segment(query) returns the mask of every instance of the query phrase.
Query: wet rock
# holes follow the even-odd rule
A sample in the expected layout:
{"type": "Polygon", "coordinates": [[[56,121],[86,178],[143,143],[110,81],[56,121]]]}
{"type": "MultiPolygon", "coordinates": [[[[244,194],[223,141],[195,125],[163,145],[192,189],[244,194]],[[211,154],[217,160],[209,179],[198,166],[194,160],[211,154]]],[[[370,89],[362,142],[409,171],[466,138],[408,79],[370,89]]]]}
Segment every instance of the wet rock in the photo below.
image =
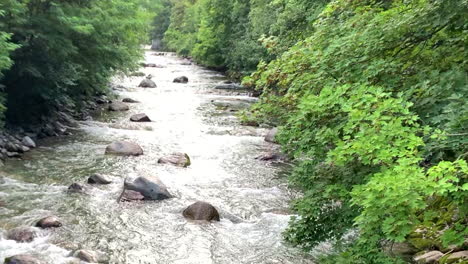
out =
{"type": "Polygon", "coordinates": [[[142,63],[142,66],[145,67],[158,67],[158,65],[154,63],[142,63]]]}
{"type": "Polygon", "coordinates": [[[14,240],[21,243],[30,242],[36,238],[37,236],[37,230],[31,227],[26,227],[22,226],[24,227],[19,227],[12,229],[7,232],[6,238],[10,240],[14,240]]]}
{"type": "Polygon", "coordinates": [[[176,78],[172,81],[175,83],[188,83],[189,80],[188,79],[186,76],[181,76],[176,78]]]}
{"type": "Polygon", "coordinates": [[[96,98],[96,103],[99,104],[105,104],[109,102],[110,101],[106,99],[108,98],[102,97],[98,97],[100,98],[96,98]]]}
{"type": "Polygon", "coordinates": [[[46,262],[43,262],[35,257],[29,255],[21,254],[20,255],[16,255],[11,257],[5,258],[4,263],[7,264],[43,264],[46,262]]]}
{"type": "Polygon", "coordinates": [[[130,190],[124,190],[121,195],[120,197],[120,201],[122,202],[139,201],[144,200],[145,197],[139,192],[130,190]]]}
{"type": "Polygon", "coordinates": [[[62,224],[58,218],[54,216],[49,216],[44,218],[43,218],[36,223],[36,227],[39,227],[44,229],[47,228],[52,228],[61,227],[62,225],[62,224]]]}
{"type": "Polygon", "coordinates": [[[140,87],[147,88],[156,88],[157,86],[154,81],[152,81],[150,77],[146,77],[146,78],[142,80],[138,86],[140,87]]]}
{"type": "Polygon", "coordinates": [[[79,183],[72,183],[68,188],[68,192],[75,193],[84,193],[86,190],[85,186],[79,183]]]}
{"type": "Polygon", "coordinates": [[[130,182],[126,180],[124,184],[124,191],[129,190],[138,192],[144,196],[144,200],[162,200],[167,199],[173,197],[168,191],[166,187],[158,178],[154,177],[137,177],[134,181],[130,182]]]}
{"type": "Polygon", "coordinates": [[[192,62],[188,61],[184,61],[180,63],[180,65],[189,66],[187,65],[192,65],[192,62]]]}
{"type": "Polygon", "coordinates": [[[8,152],[6,153],[7,157],[11,158],[20,157],[21,157],[21,154],[17,152],[8,152]]]}
{"type": "Polygon", "coordinates": [[[173,153],[167,156],[163,157],[161,157],[158,161],[158,163],[165,164],[170,164],[181,167],[187,167],[191,165],[190,157],[185,153],[173,153]]]}
{"type": "Polygon", "coordinates": [[[200,201],[199,201],[195,203],[186,208],[182,213],[184,217],[190,220],[195,220],[216,221],[220,221],[219,213],[218,212],[215,207],[208,203],[200,201]]]}
{"type": "Polygon", "coordinates": [[[237,111],[248,108],[251,106],[251,103],[240,100],[214,100],[213,99],[212,104],[219,108],[224,110],[237,111]]]}
{"type": "Polygon", "coordinates": [[[271,143],[277,143],[276,137],[278,130],[278,128],[274,128],[270,130],[265,137],[265,139],[264,140],[271,143]]]}
{"type": "Polygon", "coordinates": [[[109,104],[108,109],[111,111],[125,111],[129,110],[129,106],[126,104],[122,102],[118,102],[116,101],[109,104]]]}
{"type": "Polygon", "coordinates": [[[124,98],[122,101],[122,102],[127,103],[139,103],[139,101],[129,98],[124,98]]]}
{"type": "Polygon", "coordinates": [[[224,90],[244,90],[247,88],[239,84],[231,83],[223,83],[221,84],[217,85],[216,84],[215,89],[224,90]]]}
{"type": "Polygon", "coordinates": [[[419,264],[433,263],[437,263],[438,260],[444,255],[442,252],[438,251],[430,251],[428,252],[418,256],[414,257],[414,261],[419,264]]]}
{"type": "Polygon", "coordinates": [[[29,147],[24,146],[20,146],[20,153],[28,152],[30,149],[29,147]]]}
{"type": "Polygon", "coordinates": [[[151,120],[146,114],[142,113],[138,114],[136,114],[131,116],[130,119],[133,122],[151,122],[151,120]]]}
{"type": "Polygon", "coordinates": [[[92,263],[96,263],[99,261],[98,254],[95,252],[88,250],[79,250],[75,252],[74,256],[79,259],[85,262],[92,263]]]}
{"type": "Polygon", "coordinates": [[[285,161],[287,161],[287,156],[283,154],[280,153],[270,152],[261,155],[255,158],[255,159],[263,161],[284,162],[285,161]]]}
{"type": "Polygon", "coordinates": [[[108,179],[103,175],[99,174],[94,174],[90,176],[87,181],[90,184],[108,184],[112,183],[112,181],[108,179]]]}
{"type": "Polygon", "coordinates": [[[105,154],[119,155],[126,156],[138,156],[143,154],[143,151],[141,147],[137,144],[132,142],[124,141],[117,141],[112,143],[106,147],[105,154]]]}

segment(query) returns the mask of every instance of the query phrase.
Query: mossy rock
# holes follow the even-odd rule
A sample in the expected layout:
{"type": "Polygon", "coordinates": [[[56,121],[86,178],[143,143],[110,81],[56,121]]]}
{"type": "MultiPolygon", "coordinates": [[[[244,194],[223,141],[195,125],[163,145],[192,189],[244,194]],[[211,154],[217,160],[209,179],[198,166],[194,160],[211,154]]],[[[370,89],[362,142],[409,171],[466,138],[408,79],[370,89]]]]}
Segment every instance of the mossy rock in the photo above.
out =
{"type": "Polygon", "coordinates": [[[455,252],[444,256],[437,262],[440,264],[468,264],[468,251],[459,251],[461,252],[455,252]]]}

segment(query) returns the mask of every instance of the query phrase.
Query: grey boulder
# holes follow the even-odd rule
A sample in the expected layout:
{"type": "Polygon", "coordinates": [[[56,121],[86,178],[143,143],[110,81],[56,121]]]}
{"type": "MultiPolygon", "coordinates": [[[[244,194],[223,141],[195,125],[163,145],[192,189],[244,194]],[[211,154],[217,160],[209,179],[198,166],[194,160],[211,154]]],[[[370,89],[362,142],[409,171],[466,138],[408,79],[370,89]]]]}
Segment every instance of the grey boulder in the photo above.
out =
{"type": "Polygon", "coordinates": [[[105,152],[107,154],[117,155],[126,156],[138,156],[143,154],[143,151],[141,147],[137,144],[132,142],[124,141],[116,141],[107,146],[105,152]]]}
{"type": "Polygon", "coordinates": [[[163,157],[161,157],[158,161],[158,163],[165,164],[170,164],[181,167],[187,167],[191,165],[191,161],[189,156],[185,153],[173,153],[167,156],[163,157]]]}
{"type": "Polygon", "coordinates": [[[124,191],[128,190],[137,192],[141,194],[144,198],[144,200],[162,200],[172,198],[172,195],[168,191],[166,187],[158,178],[154,177],[138,177],[132,181],[125,181],[124,186],[124,191]]]}
{"type": "Polygon", "coordinates": [[[126,104],[122,102],[115,101],[108,105],[108,110],[113,111],[125,111],[129,110],[129,106],[126,104]]]}

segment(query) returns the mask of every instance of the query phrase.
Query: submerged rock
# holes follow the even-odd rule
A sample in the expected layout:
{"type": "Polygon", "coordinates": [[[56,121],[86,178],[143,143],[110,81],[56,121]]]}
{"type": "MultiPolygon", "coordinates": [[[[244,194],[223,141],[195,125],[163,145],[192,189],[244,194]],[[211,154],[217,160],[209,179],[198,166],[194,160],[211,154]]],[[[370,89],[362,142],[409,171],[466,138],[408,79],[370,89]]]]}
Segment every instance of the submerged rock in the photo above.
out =
{"type": "Polygon", "coordinates": [[[172,81],[175,83],[188,83],[189,79],[188,81],[188,77],[184,76],[181,76],[176,78],[172,81]]]}
{"type": "Polygon", "coordinates": [[[122,101],[122,102],[127,103],[138,103],[140,102],[131,98],[124,98],[122,101]]]}
{"type": "Polygon", "coordinates": [[[74,256],[79,259],[85,262],[92,263],[97,263],[99,260],[98,254],[96,252],[88,250],[79,250],[75,252],[74,256]]]}
{"type": "Polygon", "coordinates": [[[146,114],[142,113],[138,114],[136,114],[131,116],[130,119],[133,122],[151,122],[151,120],[146,114]]]}
{"type": "Polygon", "coordinates": [[[84,193],[86,190],[85,186],[79,183],[72,183],[68,188],[68,192],[75,193],[84,193]]]}
{"type": "Polygon", "coordinates": [[[112,143],[106,147],[105,154],[109,154],[127,156],[135,156],[142,155],[143,151],[141,147],[137,144],[132,142],[122,141],[117,141],[112,143]]]}
{"type": "Polygon", "coordinates": [[[215,221],[220,221],[219,213],[218,212],[215,207],[208,203],[200,201],[198,201],[188,207],[183,211],[182,215],[186,218],[190,220],[194,220],[215,221]]]}
{"type": "MultiPolygon", "coordinates": [[[[131,182],[125,181],[124,186],[124,192],[127,190],[134,191],[140,193],[144,198],[144,200],[162,200],[172,198],[172,195],[168,192],[167,188],[158,178],[154,177],[139,177],[131,182]]],[[[131,195],[136,195],[133,193],[128,193],[131,195]]],[[[137,197],[139,196],[134,196],[137,197]]]]}
{"type": "Polygon", "coordinates": [[[140,87],[147,88],[156,88],[157,86],[154,81],[152,81],[150,77],[146,77],[146,78],[142,80],[138,86],[140,87]]]}
{"type": "Polygon", "coordinates": [[[278,130],[278,128],[274,128],[270,130],[265,137],[265,139],[264,140],[271,143],[277,143],[276,137],[278,130]]]}
{"type": "Polygon", "coordinates": [[[279,153],[272,152],[268,152],[257,157],[255,159],[263,161],[264,161],[283,162],[288,160],[287,156],[283,154],[279,153]]]}
{"type": "Polygon", "coordinates": [[[30,242],[35,239],[38,235],[36,229],[35,229],[31,227],[21,226],[23,227],[19,227],[9,230],[7,233],[6,238],[10,240],[14,240],[21,243],[30,242]]]}
{"type": "Polygon", "coordinates": [[[239,84],[231,83],[223,83],[221,84],[217,85],[216,84],[215,89],[226,90],[244,90],[247,88],[239,84]]]}
{"type": "Polygon", "coordinates": [[[99,174],[94,174],[90,176],[87,181],[90,184],[108,184],[112,183],[112,181],[108,179],[103,175],[99,174]]]}
{"type": "Polygon", "coordinates": [[[161,157],[158,161],[158,163],[165,164],[170,164],[181,167],[187,167],[191,165],[191,161],[189,156],[185,153],[173,153],[167,156],[163,157],[161,157]]]}
{"type": "Polygon", "coordinates": [[[125,111],[129,110],[129,106],[126,104],[122,102],[115,101],[110,104],[109,103],[108,109],[111,111],[125,111]]]}
{"type": "Polygon", "coordinates": [[[29,255],[23,254],[19,254],[21,255],[17,255],[10,257],[5,258],[4,263],[7,264],[43,264],[46,263],[40,260],[35,257],[29,255]]]}
{"type": "Polygon", "coordinates": [[[54,216],[49,216],[44,218],[43,218],[36,223],[36,227],[39,227],[44,229],[47,228],[52,228],[61,227],[62,225],[62,224],[58,218],[54,216]]]}

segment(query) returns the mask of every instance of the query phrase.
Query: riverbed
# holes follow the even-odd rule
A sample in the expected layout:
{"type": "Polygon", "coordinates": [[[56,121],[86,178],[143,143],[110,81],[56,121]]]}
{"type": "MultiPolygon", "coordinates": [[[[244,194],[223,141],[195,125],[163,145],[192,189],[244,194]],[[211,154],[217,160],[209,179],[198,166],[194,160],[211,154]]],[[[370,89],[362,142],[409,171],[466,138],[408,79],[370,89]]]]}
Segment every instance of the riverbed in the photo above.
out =
{"type": "Polygon", "coordinates": [[[288,188],[286,178],[288,167],[283,164],[262,161],[255,158],[278,147],[263,140],[268,129],[242,126],[236,116],[236,111],[256,100],[243,91],[224,91],[213,88],[227,78],[221,74],[187,62],[171,53],[162,56],[146,50],[145,61],[159,66],[142,68],[143,73],[152,75],[158,88],[137,88],[143,77],[117,78],[117,93],[121,98],[129,97],[140,102],[130,105],[130,111],[115,113],[104,113],[88,121],[83,121],[72,131],[73,135],[46,139],[38,142],[38,147],[18,159],[8,160],[0,172],[0,231],[4,232],[18,226],[31,226],[40,218],[50,215],[58,216],[63,221],[63,227],[40,231],[40,236],[29,243],[18,243],[1,237],[0,242],[0,264],[5,257],[24,253],[34,255],[49,263],[73,263],[78,260],[70,256],[75,249],[87,249],[100,252],[105,255],[108,263],[163,263],[186,264],[273,263],[312,263],[310,256],[285,244],[281,237],[291,216],[289,205],[296,194],[288,188]],[[157,176],[175,197],[164,201],[155,202],[117,203],[125,178],[135,176],[157,176]],[[188,222],[180,213],[189,205],[197,201],[208,201],[220,211],[221,221],[208,224],[188,222]],[[138,143],[144,149],[144,155],[136,157],[120,157],[104,155],[105,146],[115,140],[125,140],[138,143]],[[114,183],[103,186],[90,186],[87,194],[67,193],[67,187],[74,182],[85,183],[88,176],[94,173],[106,174],[114,183]],[[157,163],[158,158],[174,152],[184,152],[190,156],[192,164],[187,169],[157,163]],[[128,118],[135,113],[145,113],[152,119],[151,123],[132,123],[128,118]],[[188,84],[172,83],[174,78],[183,75],[189,78],[188,84]]]}

